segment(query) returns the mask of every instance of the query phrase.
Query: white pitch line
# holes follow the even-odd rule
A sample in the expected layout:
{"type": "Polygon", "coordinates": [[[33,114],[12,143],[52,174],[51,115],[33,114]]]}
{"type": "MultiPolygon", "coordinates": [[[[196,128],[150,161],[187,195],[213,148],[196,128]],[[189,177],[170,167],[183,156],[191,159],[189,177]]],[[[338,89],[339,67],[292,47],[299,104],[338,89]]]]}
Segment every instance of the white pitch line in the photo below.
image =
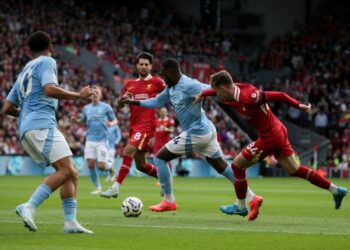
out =
{"type": "MultiPolygon", "coordinates": [[[[241,232],[246,232],[269,233],[277,233],[294,234],[317,235],[333,235],[346,236],[350,235],[350,232],[346,233],[326,232],[304,231],[297,231],[283,230],[259,229],[235,228],[237,227],[232,228],[214,227],[203,227],[181,226],[174,226],[152,225],[148,225],[126,224],[128,225],[118,224],[104,223],[100,224],[92,223],[86,223],[86,225],[91,226],[98,226],[115,227],[119,227],[152,228],[168,229],[201,230],[205,230],[209,231],[211,230],[218,231],[241,232]]],[[[21,224],[24,222],[18,221],[4,220],[0,220],[0,223],[12,223],[21,224]]],[[[50,222],[38,222],[35,224],[51,224],[60,225],[64,223],[50,222]]]]}

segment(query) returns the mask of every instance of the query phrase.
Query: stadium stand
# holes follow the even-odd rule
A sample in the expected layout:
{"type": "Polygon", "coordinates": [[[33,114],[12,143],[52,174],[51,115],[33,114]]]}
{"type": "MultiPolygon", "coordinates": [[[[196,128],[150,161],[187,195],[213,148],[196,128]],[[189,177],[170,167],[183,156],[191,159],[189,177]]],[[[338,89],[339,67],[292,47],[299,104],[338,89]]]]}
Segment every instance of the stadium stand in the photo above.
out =
{"type": "MultiPolygon", "coordinates": [[[[30,58],[26,49],[26,37],[39,26],[49,32],[52,37],[54,44],[68,46],[75,55],[79,55],[79,48],[85,47],[102,60],[107,60],[121,68],[125,78],[133,77],[134,69],[134,59],[137,52],[144,50],[151,51],[157,59],[154,63],[154,73],[159,70],[160,58],[171,57],[184,58],[183,54],[191,54],[192,62],[201,61],[201,56],[223,58],[227,56],[230,51],[230,41],[225,37],[191,20],[186,19],[169,12],[161,12],[152,5],[137,11],[131,7],[121,6],[115,6],[111,9],[107,8],[109,1],[104,2],[98,7],[87,2],[81,1],[70,1],[62,4],[60,0],[42,4],[40,13],[32,5],[25,2],[12,0],[4,3],[4,15],[0,16],[0,54],[2,55],[0,65],[0,86],[2,90],[0,98],[0,105],[6,97],[15,81],[19,70],[30,58]],[[192,23],[185,29],[180,29],[184,23],[192,23]],[[92,10],[100,15],[91,15],[92,10]],[[103,25],[108,27],[104,29],[99,29],[103,25]],[[18,8],[10,8],[15,4],[18,8]],[[32,18],[26,18],[30,13],[32,18]]],[[[63,60],[59,53],[54,56],[57,59],[61,86],[67,89],[77,89],[86,84],[98,84],[104,86],[103,93],[104,99],[113,107],[118,119],[122,131],[123,139],[117,149],[121,153],[128,137],[128,121],[129,115],[127,109],[116,110],[116,99],[119,95],[104,80],[98,67],[95,71],[88,71],[81,66],[63,60]]],[[[224,148],[226,156],[230,158],[236,155],[240,148],[247,143],[248,139],[223,112],[213,100],[207,100],[205,106],[211,119],[218,124],[219,138],[220,142],[224,148]]],[[[83,155],[85,128],[75,124],[70,121],[71,112],[79,113],[86,103],[82,101],[60,101],[57,115],[58,123],[75,155],[83,155]]],[[[0,154],[24,154],[23,148],[19,145],[15,119],[0,115],[0,154]]],[[[174,117],[174,111],[169,114],[174,117]]],[[[186,60],[181,61],[186,65],[186,60]]]]}

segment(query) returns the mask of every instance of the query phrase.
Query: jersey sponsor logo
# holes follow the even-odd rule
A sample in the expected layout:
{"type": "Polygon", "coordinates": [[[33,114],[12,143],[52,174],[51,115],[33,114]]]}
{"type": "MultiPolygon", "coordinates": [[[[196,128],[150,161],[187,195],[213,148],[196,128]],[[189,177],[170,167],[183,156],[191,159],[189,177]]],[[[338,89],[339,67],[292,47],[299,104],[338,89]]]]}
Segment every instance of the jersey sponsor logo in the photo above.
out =
{"type": "Polygon", "coordinates": [[[144,93],[140,94],[135,94],[135,100],[149,99],[149,95],[144,93]]]}
{"type": "Polygon", "coordinates": [[[135,96],[135,100],[149,99],[147,98],[149,98],[148,94],[136,94],[135,96]]]}
{"type": "Polygon", "coordinates": [[[151,83],[147,85],[147,90],[150,90],[152,86],[152,83],[151,83]]]}

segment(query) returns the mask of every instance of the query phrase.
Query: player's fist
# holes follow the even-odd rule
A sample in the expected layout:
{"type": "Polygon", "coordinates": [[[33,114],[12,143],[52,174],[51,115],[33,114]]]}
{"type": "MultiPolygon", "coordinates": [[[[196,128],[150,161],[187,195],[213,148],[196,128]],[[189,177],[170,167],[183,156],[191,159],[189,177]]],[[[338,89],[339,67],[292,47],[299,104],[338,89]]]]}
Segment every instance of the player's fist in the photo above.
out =
{"type": "Polygon", "coordinates": [[[132,96],[128,95],[125,95],[121,97],[120,102],[123,104],[129,104],[132,99],[132,96]]]}
{"type": "Polygon", "coordinates": [[[203,98],[202,93],[198,94],[195,98],[194,103],[197,103],[203,100],[204,96],[203,98]]]}
{"type": "Polygon", "coordinates": [[[299,106],[299,110],[303,112],[309,112],[311,109],[312,107],[310,102],[309,104],[305,105],[307,104],[300,104],[299,106]]]}
{"type": "Polygon", "coordinates": [[[133,94],[132,93],[127,91],[123,96],[123,97],[126,96],[124,97],[129,97],[131,100],[133,98],[133,94]]]}
{"type": "Polygon", "coordinates": [[[82,99],[86,99],[93,95],[97,95],[98,94],[97,91],[92,90],[89,86],[85,86],[87,87],[83,87],[79,92],[79,95],[82,99]]]}

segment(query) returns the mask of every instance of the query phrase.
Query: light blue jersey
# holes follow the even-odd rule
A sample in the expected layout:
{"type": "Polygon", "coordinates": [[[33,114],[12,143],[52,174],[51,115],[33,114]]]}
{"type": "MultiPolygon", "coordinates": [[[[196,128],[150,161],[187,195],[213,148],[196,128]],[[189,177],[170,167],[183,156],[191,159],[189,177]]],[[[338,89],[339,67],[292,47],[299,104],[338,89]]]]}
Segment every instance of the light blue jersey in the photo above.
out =
{"type": "Polygon", "coordinates": [[[201,135],[206,134],[215,129],[214,125],[207,117],[202,107],[202,102],[197,103],[193,103],[195,99],[195,96],[202,92],[205,89],[210,88],[210,85],[202,83],[183,74],[175,86],[171,87],[167,87],[155,98],[140,101],[140,105],[144,107],[151,108],[159,108],[165,106],[168,102],[172,103],[176,112],[176,117],[179,121],[181,128],[188,133],[197,135],[201,135]]]}
{"type": "Polygon", "coordinates": [[[116,118],[111,106],[108,103],[100,102],[96,104],[91,103],[85,106],[83,110],[81,118],[86,124],[88,129],[87,134],[86,141],[99,142],[108,141],[108,129],[106,124],[107,120],[112,121],[116,118]]]}
{"type": "Polygon", "coordinates": [[[28,62],[20,74],[9,94],[7,100],[20,108],[20,111],[18,121],[18,126],[21,139],[27,131],[32,130],[53,128],[57,127],[55,113],[57,109],[58,101],[59,100],[45,96],[43,90],[44,86],[48,84],[53,84],[58,85],[57,76],[57,68],[56,61],[52,58],[48,56],[40,56],[28,62]]]}
{"type": "Polygon", "coordinates": [[[109,149],[114,149],[115,145],[119,143],[121,139],[121,133],[120,129],[118,125],[116,125],[109,128],[108,129],[108,139],[109,149]]]}

